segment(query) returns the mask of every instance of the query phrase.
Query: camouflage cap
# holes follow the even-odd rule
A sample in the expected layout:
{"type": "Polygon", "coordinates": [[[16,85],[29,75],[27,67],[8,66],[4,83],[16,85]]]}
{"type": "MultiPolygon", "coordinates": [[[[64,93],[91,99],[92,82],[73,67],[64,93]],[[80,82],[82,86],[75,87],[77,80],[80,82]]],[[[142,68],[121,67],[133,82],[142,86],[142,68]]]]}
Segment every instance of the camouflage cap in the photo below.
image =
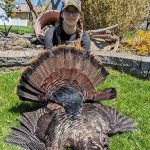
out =
{"type": "Polygon", "coordinates": [[[63,5],[61,11],[62,11],[67,7],[70,5],[72,5],[76,7],[79,11],[80,13],[81,11],[81,1],[79,0],[63,0],[63,5]]]}

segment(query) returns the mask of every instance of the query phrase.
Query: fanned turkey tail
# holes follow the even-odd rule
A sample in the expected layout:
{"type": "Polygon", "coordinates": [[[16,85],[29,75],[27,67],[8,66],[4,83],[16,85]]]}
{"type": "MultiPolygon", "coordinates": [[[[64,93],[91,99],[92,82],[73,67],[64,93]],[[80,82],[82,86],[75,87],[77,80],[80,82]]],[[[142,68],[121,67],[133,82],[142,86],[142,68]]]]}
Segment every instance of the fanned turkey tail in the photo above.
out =
{"type": "Polygon", "coordinates": [[[101,91],[96,91],[96,86],[104,81],[107,77],[108,73],[103,66],[100,61],[99,61],[92,55],[88,53],[84,53],[74,47],[62,46],[54,47],[50,52],[48,51],[42,53],[35,59],[31,62],[31,66],[25,69],[20,79],[20,84],[17,89],[17,93],[21,100],[25,100],[29,101],[40,102],[42,103],[52,101],[57,103],[57,100],[52,99],[53,95],[51,95],[60,89],[64,87],[71,88],[81,93],[85,102],[97,102],[101,100],[111,99],[116,97],[117,93],[115,88],[108,88],[101,91]]]}

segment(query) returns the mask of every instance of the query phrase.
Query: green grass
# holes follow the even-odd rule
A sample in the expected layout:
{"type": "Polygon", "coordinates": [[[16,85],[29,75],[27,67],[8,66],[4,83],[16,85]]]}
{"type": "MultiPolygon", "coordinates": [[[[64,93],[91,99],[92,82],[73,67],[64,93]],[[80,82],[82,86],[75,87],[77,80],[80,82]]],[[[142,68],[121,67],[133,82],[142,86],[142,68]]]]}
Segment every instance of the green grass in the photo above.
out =
{"type": "MultiPolygon", "coordinates": [[[[11,32],[22,34],[23,33],[33,33],[33,27],[31,26],[12,26],[12,27],[10,31],[11,32]]],[[[4,32],[5,30],[4,26],[0,25],[0,32],[4,32]]],[[[8,28],[11,26],[6,26],[8,30],[8,28]]]]}
{"type": "Polygon", "coordinates": [[[123,37],[129,39],[127,38],[132,38],[136,37],[136,31],[128,31],[124,33],[123,32],[123,37]]]}
{"type": "MultiPolygon", "coordinates": [[[[106,87],[116,87],[118,91],[118,97],[114,100],[102,102],[106,105],[110,105],[115,108],[120,112],[125,115],[129,116],[135,120],[138,124],[139,130],[132,132],[128,132],[121,134],[116,134],[110,137],[110,150],[150,150],[150,80],[141,80],[122,73],[119,73],[115,71],[111,71],[109,76],[103,84],[97,87],[99,89],[106,87]]],[[[4,143],[5,137],[9,132],[9,127],[12,126],[17,125],[16,117],[28,110],[32,110],[34,106],[26,102],[20,101],[14,92],[14,90],[18,83],[19,72],[10,72],[6,73],[0,73],[0,150],[16,150],[20,149],[8,145],[4,143]]]]}

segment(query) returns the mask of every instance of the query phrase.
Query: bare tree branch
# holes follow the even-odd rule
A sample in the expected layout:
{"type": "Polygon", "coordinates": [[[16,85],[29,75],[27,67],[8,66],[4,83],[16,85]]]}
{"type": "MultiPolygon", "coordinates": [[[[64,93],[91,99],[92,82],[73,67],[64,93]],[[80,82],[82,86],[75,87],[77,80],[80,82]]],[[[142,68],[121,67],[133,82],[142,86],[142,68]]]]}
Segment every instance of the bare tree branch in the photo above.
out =
{"type": "Polygon", "coordinates": [[[57,9],[59,4],[61,0],[57,0],[56,4],[55,5],[54,0],[52,0],[52,10],[56,10],[57,9]]]}
{"type": "Polygon", "coordinates": [[[117,41],[113,50],[114,51],[116,52],[119,47],[120,41],[117,41]]]}
{"type": "Polygon", "coordinates": [[[97,38],[104,39],[108,39],[113,42],[118,41],[118,36],[109,34],[101,34],[97,35],[92,35],[91,38],[97,38]]]}
{"type": "Polygon", "coordinates": [[[92,34],[99,33],[97,34],[102,33],[106,33],[107,30],[112,30],[118,28],[118,24],[105,28],[94,30],[88,30],[87,33],[92,34]]]}
{"type": "Polygon", "coordinates": [[[60,5],[60,1],[62,0],[57,0],[56,4],[55,5],[57,10],[59,3],[60,5]]]}
{"type": "Polygon", "coordinates": [[[51,0],[52,4],[52,10],[54,6],[55,5],[54,0],[51,0]]]}
{"type": "Polygon", "coordinates": [[[38,14],[34,8],[32,3],[31,0],[26,0],[27,3],[30,9],[34,14],[36,17],[37,19],[38,15],[38,14]]]}
{"type": "Polygon", "coordinates": [[[52,0],[49,0],[48,3],[45,8],[40,15],[47,11],[49,7],[52,0]]]}

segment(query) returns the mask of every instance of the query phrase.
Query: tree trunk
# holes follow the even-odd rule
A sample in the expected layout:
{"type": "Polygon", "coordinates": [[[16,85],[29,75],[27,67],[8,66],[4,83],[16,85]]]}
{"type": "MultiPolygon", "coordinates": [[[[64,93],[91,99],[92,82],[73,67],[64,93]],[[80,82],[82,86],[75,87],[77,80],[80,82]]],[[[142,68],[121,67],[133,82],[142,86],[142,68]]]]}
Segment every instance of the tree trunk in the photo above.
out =
{"type": "Polygon", "coordinates": [[[26,0],[27,3],[31,11],[32,11],[36,18],[38,18],[38,14],[34,8],[32,3],[31,0],[26,0]]]}
{"type": "Polygon", "coordinates": [[[50,0],[52,1],[52,10],[57,10],[58,6],[59,5],[61,0],[57,0],[56,4],[55,5],[54,0],[50,0]]]}

